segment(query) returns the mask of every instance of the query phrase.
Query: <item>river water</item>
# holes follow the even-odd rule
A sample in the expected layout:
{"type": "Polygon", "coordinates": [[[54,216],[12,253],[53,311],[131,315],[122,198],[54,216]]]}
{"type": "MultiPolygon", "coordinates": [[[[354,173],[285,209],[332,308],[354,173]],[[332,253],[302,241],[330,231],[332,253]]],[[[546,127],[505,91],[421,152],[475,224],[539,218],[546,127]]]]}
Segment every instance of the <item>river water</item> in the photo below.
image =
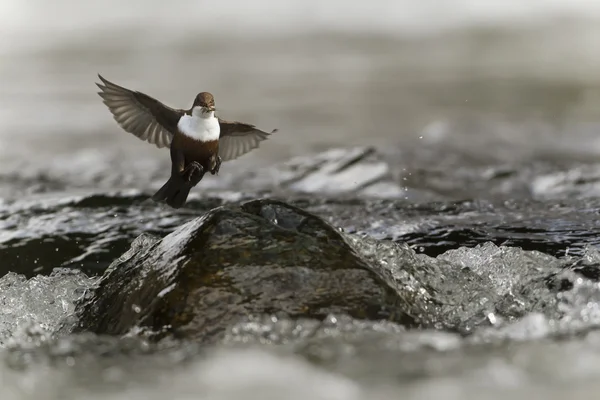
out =
{"type": "Polygon", "coordinates": [[[230,164],[229,169],[282,160],[333,146],[361,144],[423,146],[433,142],[446,144],[472,154],[509,160],[540,155],[588,157],[600,151],[595,125],[600,117],[599,54],[593,50],[600,41],[600,5],[590,1],[535,0],[526,3],[514,0],[377,1],[352,5],[339,1],[240,2],[174,1],[89,2],[32,0],[25,2],[7,0],[0,7],[0,122],[1,171],[22,174],[70,175],[73,168],[102,174],[112,162],[131,168],[149,168],[149,164],[166,163],[165,153],[143,144],[119,130],[96,94],[97,72],[115,82],[150,94],[175,107],[188,107],[197,91],[214,91],[221,117],[251,122],[266,130],[280,128],[277,139],[266,142],[260,150],[230,164]]]}
{"type": "MultiPolygon", "coordinates": [[[[489,164],[516,165],[526,162],[593,163],[600,155],[600,2],[581,0],[376,0],[358,3],[334,0],[238,1],[133,0],[129,1],[5,0],[0,3],[0,188],[1,204],[36,193],[59,192],[68,197],[87,190],[154,190],[163,183],[169,163],[168,153],[148,145],[120,130],[96,94],[97,73],[116,83],[145,92],[174,107],[188,108],[197,91],[212,91],[221,117],[249,122],[266,130],[281,129],[258,150],[224,166],[218,179],[208,176],[204,187],[215,190],[241,172],[336,147],[371,145],[385,148],[392,157],[436,149],[446,168],[476,168],[489,164]]],[[[519,388],[519,369],[498,360],[488,360],[480,374],[470,363],[464,376],[437,376],[428,384],[399,382],[391,376],[380,384],[357,383],[345,376],[320,370],[300,360],[255,350],[218,352],[188,368],[164,372],[164,379],[155,380],[156,371],[163,371],[185,351],[179,349],[151,366],[128,360],[119,367],[55,373],[46,360],[22,374],[12,363],[0,364],[1,399],[92,398],[297,398],[326,399],[385,398],[399,392],[410,398],[494,398],[499,393],[474,385],[479,375],[511,389],[519,388]],[[122,375],[135,382],[124,391],[108,394],[94,385],[94,374],[109,374],[97,380],[106,386],[121,368],[134,368],[140,373],[122,375]],[[248,375],[248,365],[264,365],[264,374],[248,375]]],[[[27,357],[27,346],[43,346],[45,336],[36,336],[36,329],[55,332],[59,319],[70,312],[70,302],[79,296],[75,286],[91,287],[95,278],[76,275],[35,280],[6,275],[1,281],[3,304],[0,326],[9,360],[10,349],[19,348],[19,357],[27,357]]],[[[573,381],[596,373],[597,357],[586,353],[585,343],[577,342],[565,350],[541,343],[533,354],[542,364],[547,350],[573,367],[573,381]]],[[[584,389],[572,386],[570,397],[597,392],[590,383],[584,389]]],[[[536,393],[562,399],[560,392],[537,387],[536,393]]],[[[490,197],[488,191],[472,189],[468,195],[490,197]]],[[[446,194],[460,196],[463,190],[452,186],[446,194]]],[[[540,326],[532,315],[526,328],[540,326]]],[[[586,339],[594,350],[599,342],[593,337],[586,339]]],[[[516,395],[530,397],[527,386],[516,395]]]]}

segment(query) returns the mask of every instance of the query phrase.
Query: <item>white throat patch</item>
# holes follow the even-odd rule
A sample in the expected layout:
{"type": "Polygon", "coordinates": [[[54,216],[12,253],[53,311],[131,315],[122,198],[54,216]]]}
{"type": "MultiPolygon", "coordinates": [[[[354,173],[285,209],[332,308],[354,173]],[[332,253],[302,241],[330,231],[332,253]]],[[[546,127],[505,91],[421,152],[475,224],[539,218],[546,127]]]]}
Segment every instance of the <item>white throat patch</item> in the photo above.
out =
{"type": "Polygon", "coordinates": [[[220,126],[218,120],[214,115],[214,112],[203,113],[199,107],[195,107],[192,111],[192,115],[183,115],[179,121],[177,127],[181,133],[195,140],[203,142],[219,140],[220,134],[220,126]]]}

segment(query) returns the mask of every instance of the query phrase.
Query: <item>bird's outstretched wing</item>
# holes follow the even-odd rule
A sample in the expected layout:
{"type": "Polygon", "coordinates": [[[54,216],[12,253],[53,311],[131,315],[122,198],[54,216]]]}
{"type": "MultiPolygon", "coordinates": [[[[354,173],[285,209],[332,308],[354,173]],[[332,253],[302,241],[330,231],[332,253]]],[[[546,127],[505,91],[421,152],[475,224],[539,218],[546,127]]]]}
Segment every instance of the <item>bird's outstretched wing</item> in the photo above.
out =
{"type": "Polygon", "coordinates": [[[219,151],[219,155],[223,161],[233,160],[255,148],[259,147],[260,142],[267,139],[270,134],[277,132],[277,128],[269,133],[259,130],[253,125],[234,121],[232,122],[223,120],[219,118],[220,128],[219,151]]]}
{"type": "Polygon", "coordinates": [[[96,84],[101,90],[99,94],[121,128],[139,138],[157,146],[158,148],[169,147],[173,137],[173,133],[177,128],[177,124],[180,118],[185,112],[184,110],[170,108],[159,101],[143,93],[126,89],[107,80],[99,74],[98,75],[103,84],[96,84]]]}

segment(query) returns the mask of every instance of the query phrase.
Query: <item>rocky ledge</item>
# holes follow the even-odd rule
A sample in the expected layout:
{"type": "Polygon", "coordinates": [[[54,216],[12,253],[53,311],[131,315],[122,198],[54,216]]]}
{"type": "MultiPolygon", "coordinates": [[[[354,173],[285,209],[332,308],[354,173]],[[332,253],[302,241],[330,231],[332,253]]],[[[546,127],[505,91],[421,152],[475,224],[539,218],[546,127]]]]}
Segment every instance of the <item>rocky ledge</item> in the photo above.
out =
{"type": "Polygon", "coordinates": [[[188,222],[161,240],[145,234],[137,238],[130,249],[110,266],[94,294],[79,306],[79,329],[102,334],[123,334],[140,329],[157,340],[167,335],[204,342],[220,338],[228,327],[246,316],[279,313],[292,317],[323,318],[331,313],[343,313],[359,319],[388,320],[410,325],[415,321],[405,312],[406,303],[386,277],[370,267],[343,238],[340,232],[319,218],[295,207],[274,200],[255,200],[236,206],[222,206],[188,222]]]}

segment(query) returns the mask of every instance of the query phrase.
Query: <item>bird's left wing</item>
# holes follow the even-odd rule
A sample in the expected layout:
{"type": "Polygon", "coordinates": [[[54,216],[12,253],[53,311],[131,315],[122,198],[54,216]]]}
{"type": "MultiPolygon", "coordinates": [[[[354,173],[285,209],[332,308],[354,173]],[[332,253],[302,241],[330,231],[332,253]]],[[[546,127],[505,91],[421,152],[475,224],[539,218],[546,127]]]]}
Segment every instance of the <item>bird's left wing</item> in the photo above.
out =
{"type": "Polygon", "coordinates": [[[219,155],[223,161],[233,160],[250,151],[258,147],[261,142],[267,139],[269,135],[278,131],[276,128],[270,133],[259,130],[253,125],[234,121],[232,122],[223,120],[219,118],[220,128],[219,151],[219,155]]]}

